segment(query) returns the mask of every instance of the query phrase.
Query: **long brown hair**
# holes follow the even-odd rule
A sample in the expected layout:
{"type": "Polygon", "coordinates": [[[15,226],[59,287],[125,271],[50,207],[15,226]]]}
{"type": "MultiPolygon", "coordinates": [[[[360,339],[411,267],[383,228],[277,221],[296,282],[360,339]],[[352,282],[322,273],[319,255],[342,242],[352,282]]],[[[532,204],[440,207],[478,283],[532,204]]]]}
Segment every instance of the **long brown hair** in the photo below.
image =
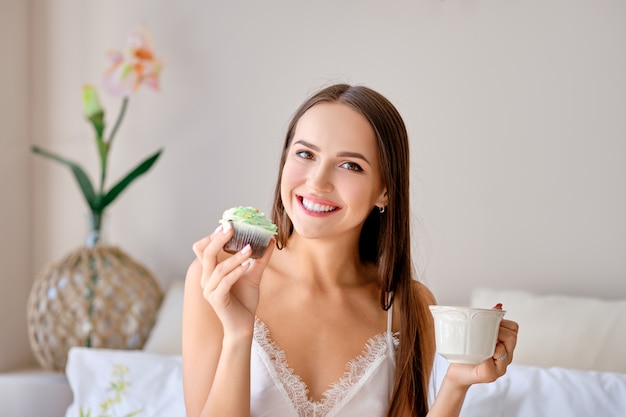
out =
{"type": "Polygon", "coordinates": [[[361,261],[374,263],[378,270],[381,309],[388,310],[394,300],[400,311],[400,342],[397,353],[395,378],[392,396],[388,412],[388,417],[425,416],[428,410],[427,392],[432,360],[427,341],[422,341],[420,335],[429,333],[426,327],[428,322],[425,304],[415,289],[413,266],[411,258],[409,192],[409,147],[407,130],[399,113],[389,100],[368,87],[337,84],[325,88],[308,98],[296,111],[288,127],[281,158],[274,200],[272,218],[278,226],[277,245],[279,249],[285,246],[294,228],[285,210],[281,197],[280,188],[283,168],[296,126],[300,118],[309,108],[321,102],[342,103],[348,105],[366,118],[373,128],[376,136],[383,183],[387,190],[387,205],[383,214],[375,207],[368,216],[362,228],[359,246],[361,261]]]}

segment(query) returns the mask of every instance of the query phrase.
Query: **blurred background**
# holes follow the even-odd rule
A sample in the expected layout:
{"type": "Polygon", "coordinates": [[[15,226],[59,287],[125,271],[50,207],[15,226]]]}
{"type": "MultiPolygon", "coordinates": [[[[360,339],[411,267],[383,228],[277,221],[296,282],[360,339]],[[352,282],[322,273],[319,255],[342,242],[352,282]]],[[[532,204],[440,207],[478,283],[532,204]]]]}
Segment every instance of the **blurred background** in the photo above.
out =
{"type": "MultiPolygon", "coordinates": [[[[395,0],[386,2],[369,0],[166,1],[0,0],[0,175],[0,371],[35,363],[29,348],[26,321],[26,301],[35,276],[45,267],[85,242],[88,210],[69,170],[29,152],[35,144],[78,161],[95,179],[98,164],[91,128],[82,116],[81,89],[84,83],[100,84],[110,50],[123,48],[130,30],[142,23],[153,36],[156,55],[165,61],[159,93],[145,88],[133,95],[110,157],[110,181],[117,180],[144,157],[162,147],[165,152],[149,173],[130,186],[106,212],[105,241],[119,246],[152,271],[164,289],[172,280],[183,278],[193,257],[191,243],[214,230],[223,210],[234,205],[252,205],[269,212],[281,145],[292,112],[312,91],[337,81],[370,86],[388,97],[404,116],[411,140],[413,251],[417,272],[442,304],[465,304],[476,287],[523,289],[543,293],[583,294],[609,299],[626,296],[626,2],[619,0],[395,0]]],[[[122,102],[100,93],[108,123],[112,124],[122,102]]]]}

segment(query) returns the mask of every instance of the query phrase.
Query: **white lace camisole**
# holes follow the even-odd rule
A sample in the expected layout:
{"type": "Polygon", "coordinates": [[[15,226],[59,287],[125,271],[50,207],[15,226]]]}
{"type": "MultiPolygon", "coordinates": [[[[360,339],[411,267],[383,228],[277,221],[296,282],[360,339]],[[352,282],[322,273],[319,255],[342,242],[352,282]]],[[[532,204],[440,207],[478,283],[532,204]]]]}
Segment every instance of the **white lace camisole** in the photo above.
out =
{"type": "Polygon", "coordinates": [[[319,401],[312,400],[309,396],[307,386],[287,363],[285,352],[271,340],[269,330],[258,317],[255,322],[251,356],[251,417],[373,417],[384,416],[390,400],[395,370],[395,352],[399,342],[397,334],[393,334],[391,327],[392,307],[388,311],[387,331],[376,335],[369,339],[362,354],[348,362],[345,374],[327,389],[319,401]]]}

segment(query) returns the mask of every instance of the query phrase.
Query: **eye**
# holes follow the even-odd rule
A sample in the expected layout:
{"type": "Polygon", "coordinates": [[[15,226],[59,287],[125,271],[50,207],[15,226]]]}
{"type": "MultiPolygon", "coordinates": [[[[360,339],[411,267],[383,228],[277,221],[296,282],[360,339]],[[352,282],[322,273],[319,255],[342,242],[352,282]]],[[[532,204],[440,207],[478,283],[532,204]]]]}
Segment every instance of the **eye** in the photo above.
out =
{"type": "Polygon", "coordinates": [[[354,162],[348,161],[341,163],[340,166],[348,170],[359,172],[363,172],[364,171],[360,165],[354,162]]]}
{"type": "Polygon", "coordinates": [[[295,152],[295,155],[299,157],[300,158],[308,160],[312,160],[314,157],[313,153],[307,150],[300,150],[295,152]]]}

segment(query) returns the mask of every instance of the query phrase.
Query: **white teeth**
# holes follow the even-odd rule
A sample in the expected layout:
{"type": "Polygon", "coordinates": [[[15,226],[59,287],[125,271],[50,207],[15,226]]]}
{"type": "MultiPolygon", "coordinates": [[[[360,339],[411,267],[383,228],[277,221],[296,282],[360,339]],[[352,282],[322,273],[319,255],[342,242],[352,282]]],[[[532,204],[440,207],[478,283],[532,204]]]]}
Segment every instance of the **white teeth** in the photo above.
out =
{"type": "Polygon", "coordinates": [[[334,211],[336,208],[333,206],[326,205],[314,203],[304,198],[303,197],[302,202],[302,203],[307,210],[315,212],[327,212],[334,211]]]}

